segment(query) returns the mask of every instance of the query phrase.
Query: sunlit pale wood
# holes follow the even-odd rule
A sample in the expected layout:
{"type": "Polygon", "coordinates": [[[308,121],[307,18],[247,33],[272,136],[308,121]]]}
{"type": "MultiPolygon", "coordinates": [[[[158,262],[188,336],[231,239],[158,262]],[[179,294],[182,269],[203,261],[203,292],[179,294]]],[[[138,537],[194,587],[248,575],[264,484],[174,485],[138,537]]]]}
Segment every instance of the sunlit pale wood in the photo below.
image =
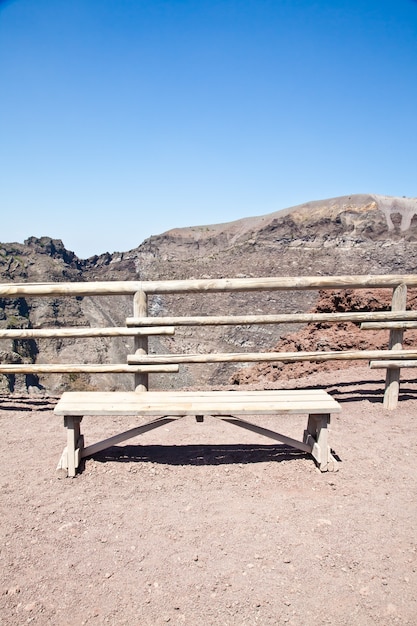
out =
{"type": "Polygon", "coordinates": [[[353,351],[330,351],[300,352],[232,353],[192,354],[138,355],[128,355],[128,363],[133,364],[149,364],[186,363],[255,362],[285,361],[287,362],[310,361],[349,360],[394,359],[413,359],[417,358],[417,350],[406,350],[402,351],[386,350],[367,350],[361,351],[355,350],[353,351]]]}
{"type": "Polygon", "coordinates": [[[171,418],[159,418],[151,422],[131,429],[122,433],[117,434],[100,442],[95,443],[83,448],[81,456],[83,458],[93,455],[112,446],[150,431],[165,425],[177,419],[178,418],[173,417],[171,418]]]}
{"type": "Polygon", "coordinates": [[[73,373],[110,373],[119,374],[128,373],[133,374],[151,372],[163,373],[178,372],[178,365],[172,364],[136,365],[116,364],[19,364],[8,364],[0,363],[0,374],[47,374],[58,373],[62,374],[73,373]]]}
{"type": "MultiPolygon", "coordinates": [[[[390,367],[386,373],[384,400],[384,408],[389,409],[394,409],[397,407],[399,395],[401,368],[390,367]]],[[[397,286],[393,290],[392,303],[391,307],[392,311],[405,311],[407,304],[407,285],[403,283],[397,286]]],[[[394,353],[402,350],[402,346],[404,330],[399,328],[390,330],[389,345],[390,350],[394,353]]],[[[396,360],[394,354],[391,359],[396,360]]],[[[416,358],[411,356],[408,358],[416,358]]]]}
{"type": "Polygon", "coordinates": [[[417,311],[397,312],[386,311],[388,312],[357,312],[335,313],[307,313],[251,315],[200,316],[168,317],[130,317],[125,320],[128,327],[152,326],[198,326],[221,325],[239,325],[292,323],[297,324],[301,323],[324,322],[343,322],[350,321],[354,322],[375,321],[381,320],[381,324],[388,320],[417,320],[417,311]]]}
{"type": "Polygon", "coordinates": [[[413,368],[417,367],[417,360],[409,360],[403,359],[405,360],[397,360],[375,361],[370,361],[369,365],[371,369],[379,369],[402,368],[413,368]]]}
{"type": "Polygon", "coordinates": [[[222,415],[237,415],[295,413],[309,413],[340,412],[340,405],[328,394],[321,390],[315,390],[319,393],[312,393],[308,390],[293,390],[289,393],[281,390],[247,392],[238,390],[219,392],[213,391],[208,394],[203,394],[171,391],[123,392],[65,392],[53,411],[58,415],[72,415],[76,416],[89,415],[194,415],[199,414],[222,415]]]}
{"type": "Polygon", "coordinates": [[[148,294],[160,293],[207,292],[269,290],[286,290],[364,288],[374,288],[395,287],[401,284],[405,284],[411,287],[417,287],[417,274],[405,275],[396,275],[358,275],[324,276],[282,277],[247,278],[199,279],[156,281],[120,281],[53,283],[14,283],[0,284],[0,296],[21,296],[30,295],[34,296],[85,295],[112,295],[133,294],[139,291],[143,291],[148,294]]]}
{"type": "Polygon", "coordinates": [[[111,337],[161,335],[172,335],[176,332],[174,327],[161,326],[148,328],[143,326],[135,328],[119,327],[97,328],[87,327],[27,329],[0,329],[0,339],[8,338],[13,339],[52,338],[77,338],[100,337],[111,337]]]}
{"type": "Polygon", "coordinates": [[[81,456],[86,457],[111,446],[185,416],[191,415],[196,416],[211,415],[245,429],[284,443],[302,451],[311,453],[321,471],[330,469],[328,460],[332,457],[327,441],[327,432],[320,438],[320,427],[316,431],[316,437],[312,433],[307,441],[299,441],[266,428],[261,425],[248,422],[240,417],[254,414],[263,415],[300,414],[307,413],[309,417],[309,424],[315,415],[319,426],[326,417],[326,428],[329,421],[331,412],[340,412],[341,407],[330,395],[321,390],[294,390],[244,391],[229,391],[195,392],[155,392],[149,391],[137,392],[65,392],[54,410],[55,414],[64,416],[65,425],[72,430],[68,435],[67,449],[62,456],[59,468],[63,467],[62,458],[67,466],[69,475],[74,476],[81,456]],[[78,456],[75,443],[78,433],[73,432],[75,423],[83,417],[96,415],[137,416],[160,416],[160,418],[86,447],[82,444],[78,456]]]}
{"type": "MultiPolygon", "coordinates": [[[[136,318],[146,317],[148,314],[148,306],[147,295],[142,289],[134,294],[133,303],[133,313],[136,318]]],[[[149,378],[147,373],[136,373],[134,380],[134,387],[136,391],[146,391],[149,387],[149,378]]],[[[147,336],[141,337],[137,336],[134,340],[135,355],[146,355],[148,352],[148,348],[149,344],[147,336]]]]}
{"type": "Polygon", "coordinates": [[[304,442],[299,441],[271,430],[235,417],[220,417],[221,420],[228,423],[261,435],[276,441],[279,441],[296,449],[310,453],[312,452],[313,446],[304,442]]]}
{"type": "Polygon", "coordinates": [[[417,321],[388,321],[386,322],[365,322],[361,324],[361,329],[366,330],[401,329],[405,330],[408,329],[417,329],[417,321]]]}

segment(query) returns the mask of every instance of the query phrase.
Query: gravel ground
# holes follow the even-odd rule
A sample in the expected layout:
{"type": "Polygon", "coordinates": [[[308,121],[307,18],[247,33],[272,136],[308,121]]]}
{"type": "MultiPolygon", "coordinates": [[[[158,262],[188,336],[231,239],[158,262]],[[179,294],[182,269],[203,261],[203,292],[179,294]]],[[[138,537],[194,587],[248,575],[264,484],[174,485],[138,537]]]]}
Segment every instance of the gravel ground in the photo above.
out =
{"type": "MultiPolygon", "coordinates": [[[[60,626],[97,625],[270,625],[415,625],[417,621],[417,509],[415,469],[417,465],[417,381],[412,370],[404,380],[399,408],[389,412],[382,409],[381,372],[353,368],[286,382],[281,386],[319,386],[329,391],[342,405],[342,412],[332,419],[330,443],[340,459],[339,472],[321,474],[307,455],[208,417],[202,425],[189,417],[88,459],[76,479],[57,479],[55,468],[66,440],[62,420],[52,415],[53,403],[5,401],[0,412],[1,508],[0,623],[9,626],[31,624],[60,626]]],[[[134,418],[86,418],[82,423],[87,443],[135,426],[134,418]]],[[[306,421],[305,415],[253,419],[295,438],[301,437],[306,421]]]]}

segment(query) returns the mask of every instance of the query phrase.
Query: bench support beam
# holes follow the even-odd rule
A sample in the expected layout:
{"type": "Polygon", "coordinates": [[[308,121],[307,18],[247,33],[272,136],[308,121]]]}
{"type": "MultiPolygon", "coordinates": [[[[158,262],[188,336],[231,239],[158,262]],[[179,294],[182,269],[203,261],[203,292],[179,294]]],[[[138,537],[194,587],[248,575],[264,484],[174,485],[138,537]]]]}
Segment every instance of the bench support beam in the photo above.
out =
{"type": "Polygon", "coordinates": [[[216,416],[221,420],[242,428],[251,431],[269,438],[283,443],[292,447],[308,453],[312,453],[312,445],[293,439],[276,432],[246,421],[234,416],[216,416]]]}
{"type": "Polygon", "coordinates": [[[294,448],[311,454],[316,462],[318,467],[322,472],[329,471],[337,471],[337,462],[328,444],[328,426],[330,423],[330,414],[313,414],[308,417],[307,429],[304,432],[304,436],[302,442],[244,420],[235,416],[216,416],[221,420],[251,431],[264,436],[281,442],[294,448]]]}
{"type": "Polygon", "coordinates": [[[162,417],[140,426],[135,427],[127,431],[115,435],[107,439],[88,446],[83,449],[82,458],[88,457],[112,446],[145,433],[181,418],[177,417],[162,417]]]}

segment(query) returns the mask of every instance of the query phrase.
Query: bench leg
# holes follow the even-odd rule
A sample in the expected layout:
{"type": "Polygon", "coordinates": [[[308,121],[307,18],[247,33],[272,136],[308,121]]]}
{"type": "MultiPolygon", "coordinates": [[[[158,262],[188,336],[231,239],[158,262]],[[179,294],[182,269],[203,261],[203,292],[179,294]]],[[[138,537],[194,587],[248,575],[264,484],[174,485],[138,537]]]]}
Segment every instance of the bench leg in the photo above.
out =
{"type": "Polygon", "coordinates": [[[67,445],[64,450],[58,465],[57,470],[67,472],[68,477],[74,477],[80,462],[82,450],[84,446],[84,439],[80,431],[80,423],[83,417],[75,416],[64,416],[64,425],[67,429],[67,445]]]}
{"type": "Polygon", "coordinates": [[[331,452],[328,442],[328,427],[330,423],[330,414],[310,414],[308,418],[307,428],[304,432],[304,442],[312,446],[312,455],[315,460],[320,471],[337,471],[337,462],[331,452]]]}

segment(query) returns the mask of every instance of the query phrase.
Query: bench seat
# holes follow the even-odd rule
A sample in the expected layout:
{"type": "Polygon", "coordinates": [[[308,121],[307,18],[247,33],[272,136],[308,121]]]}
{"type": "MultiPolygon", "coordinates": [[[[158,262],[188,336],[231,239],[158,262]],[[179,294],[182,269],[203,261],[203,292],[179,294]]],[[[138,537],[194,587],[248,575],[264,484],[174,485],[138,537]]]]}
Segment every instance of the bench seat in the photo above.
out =
{"type": "Polygon", "coordinates": [[[67,429],[67,446],[61,458],[58,468],[67,471],[69,476],[74,476],[81,460],[111,446],[185,416],[194,415],[200,423],[207,415],[217,417],[232,424],[282,442],[293,447],[312,454],[319,468],[323,471],[336,468],[336,463],[328,445],[328,427],[332,413],[340,412],[341,406],[325,391],[315,390],[209,391],[144,391],[122,392],[65,392],[54,409],[55,414],[64,417],[64,422],[67,429]],[[84,416],[106,416],[153,416],[157,419],[85,448],[83,437],[80,431],[80,422],[84,416]],[[242,416],[257,415],[278,415],[281,414],[308,414],[307,428],[304,432],[303,441],[295,440],[242,419],[242,416]]]}

